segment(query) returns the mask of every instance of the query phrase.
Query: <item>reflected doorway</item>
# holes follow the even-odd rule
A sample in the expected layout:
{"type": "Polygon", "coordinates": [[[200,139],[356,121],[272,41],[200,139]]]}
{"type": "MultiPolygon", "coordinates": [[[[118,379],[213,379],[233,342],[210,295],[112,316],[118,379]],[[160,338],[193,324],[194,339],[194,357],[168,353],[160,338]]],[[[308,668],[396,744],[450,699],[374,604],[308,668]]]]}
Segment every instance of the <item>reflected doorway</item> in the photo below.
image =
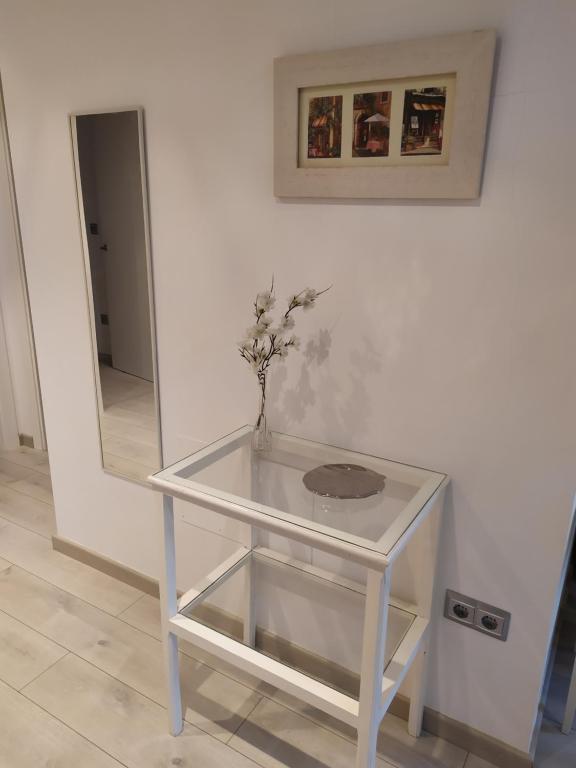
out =
{"type": "Polygon", "coordinates": [[[140,481],[161,467],[158,411],[156,392],[156,368],[153,309],[141,110],[73,115],[72,124],[76,153],[77,173],[91,313],[103,461],[104,469],[140,481]]]}

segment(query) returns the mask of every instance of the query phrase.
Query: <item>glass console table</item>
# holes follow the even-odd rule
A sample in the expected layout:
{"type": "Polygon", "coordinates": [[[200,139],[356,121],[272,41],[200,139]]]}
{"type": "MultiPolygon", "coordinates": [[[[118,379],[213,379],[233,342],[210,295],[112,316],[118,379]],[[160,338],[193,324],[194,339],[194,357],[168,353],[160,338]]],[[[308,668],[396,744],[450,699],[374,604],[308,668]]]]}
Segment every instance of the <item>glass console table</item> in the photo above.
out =
{"type": "MultiPolygon", "coordinates": [[[[426,682],[426,664],[432,608],[438,531],[447,475],[274,432],[270,451],[256,453],[251,448],[252,427],[244,427],[148,478],[153,488],[163,493],[164,563],[160,592],[171,733],[177,735],[183,728],[177,645],[178,637],[299,698],[358,729],[357,768],[374,768],[379,724],[411,668],[408,730],[414,736],[420,735],[426,682]],[[321,668],[311,668],[304,655],[282,652],[291,642],[257,643],[256,610],[261,599],[271,601],[270,584],[280,577],[285,595],[297,595],[319,616],[329,606],[350,616],[350,631],[356,618],[359,652],[357,670],[352,670],[353,690],[321,668]],[[246,541],[237,551],[179,598],[177,590],[173,498],[181,499],[246,524],[246,541]],[[319,567],[313,557],[301,560],[271,544],[276,541],[297,543],[304,551],[321,554],[325,563],[343,563],[361,575],[353,580],[336,568],[319,567]],[[228,589],[242,596],[235,603],[239,615],[219,625],[210,602],[228,589]],[[395,564],[417,586],[412,601],[392,597],[392,571],[395,564]],[[421,547],[411,561],[407,556],[411,544],[421,547]],[[269,546],[262,546],[261,539],[267,537],[269,546]]],[[[297,601],[286,599],[281,608],[285,628],[302,622],[297,601]]]]}

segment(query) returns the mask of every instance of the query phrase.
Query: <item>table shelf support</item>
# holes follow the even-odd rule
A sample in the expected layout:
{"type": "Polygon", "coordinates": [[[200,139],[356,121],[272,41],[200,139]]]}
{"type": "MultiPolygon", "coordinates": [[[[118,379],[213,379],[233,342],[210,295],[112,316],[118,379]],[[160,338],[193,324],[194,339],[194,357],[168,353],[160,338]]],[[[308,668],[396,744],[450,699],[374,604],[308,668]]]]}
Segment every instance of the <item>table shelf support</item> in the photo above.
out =
{"type": "MultiPolygon", "coordinates": [[[[250,558],[245,568],[245,575],[243,617],[243,642],[251,648],[255,648],[256,636],[256,609],[254,593],[255,581],[255,576],[254,571],[255,565],[252,557],[250,558]]],[[[253,526],[250,526],[250,532],[249,536],[250,540],[249,544],[251,551],[256,545],[256,532],[253,526]]]]}

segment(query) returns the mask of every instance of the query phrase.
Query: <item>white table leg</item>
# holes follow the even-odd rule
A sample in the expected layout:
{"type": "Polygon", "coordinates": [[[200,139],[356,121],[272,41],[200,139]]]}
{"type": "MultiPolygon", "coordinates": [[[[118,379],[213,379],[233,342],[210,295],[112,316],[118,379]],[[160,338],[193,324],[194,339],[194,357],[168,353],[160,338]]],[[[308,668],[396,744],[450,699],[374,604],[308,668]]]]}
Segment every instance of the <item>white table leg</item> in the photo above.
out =
{"type": "Polygon", "coordinates": [[[176,573],[173,498],[163,494],[163,564],[160,580],[160,597],[162,632],[167,689],[169,722],[170,731],[171,735],[177,735],[182,731],[183,725],[181,697],[179,674],[179,662],[177,636],[170,631],[169,619],[178,613],[177,602],[176,573]]]}
{"type": "Polygon", "coordinates": [[[377,739],[379,727],[383,715],[381,705],[387,618],[390,587],[390,567],[384,573],[368,570],[364,623],[359,706],[358,741],[356,768],[376,768],[377,739]]]}
{"type": "Polygon", "coordinates": [[[427,676],[427,668],[429,655],[428,640],[428,632],[426,632],[419,651],[413,662],[410,672],[411,678],[410,701],[408,724],[408,731],[411,736],[418,737],[421,735],[424,704],[426,692],[427,676]]]}
{"type": "MultiPolygon", "coordinates": [[[[243,629],[243,642],[250,647],[255,647],[256,620],[255,615],[254,588],[255,574],[254,575],[255,564],[253,560],[253,553],[244,568],[245,573],[244,594],[244,609],[243,618],[244,622],[243,629]]],[[[252,550],[256,542],[256,534],[253,526],[251,526],[250,537],[250,546],[252,550]]]]}

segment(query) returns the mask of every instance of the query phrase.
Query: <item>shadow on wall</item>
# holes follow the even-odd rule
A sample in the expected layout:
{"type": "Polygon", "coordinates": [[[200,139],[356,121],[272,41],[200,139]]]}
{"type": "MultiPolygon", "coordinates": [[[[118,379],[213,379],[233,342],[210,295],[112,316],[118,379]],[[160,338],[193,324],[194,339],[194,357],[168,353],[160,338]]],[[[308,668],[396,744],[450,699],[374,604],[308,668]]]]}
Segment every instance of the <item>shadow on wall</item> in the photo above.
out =
{"type": "Polygon", "coordinates": [[[271,401],[287,429],[304,423],[314,407],[331,434],[346,435],[351,439],[366,432],[372,413],[368,391],[364,383],[367,377],[380,373],[382,368],[381,357],[369,338],[365,338],[350,353],[350,363],[348,367],[348,378],[345,382],[341,377],[335,378],[325,364],[329,360],[332,343],[332,335],[328,329],[321,329],[307,343],[303,353],[303,359],[295,385],[288,386],[288,370],[286,365],[280,366],[271,381],[271,401]],[[311,371],[315,368],[319,369],[314,389],[311,383],[311,371]]]}

